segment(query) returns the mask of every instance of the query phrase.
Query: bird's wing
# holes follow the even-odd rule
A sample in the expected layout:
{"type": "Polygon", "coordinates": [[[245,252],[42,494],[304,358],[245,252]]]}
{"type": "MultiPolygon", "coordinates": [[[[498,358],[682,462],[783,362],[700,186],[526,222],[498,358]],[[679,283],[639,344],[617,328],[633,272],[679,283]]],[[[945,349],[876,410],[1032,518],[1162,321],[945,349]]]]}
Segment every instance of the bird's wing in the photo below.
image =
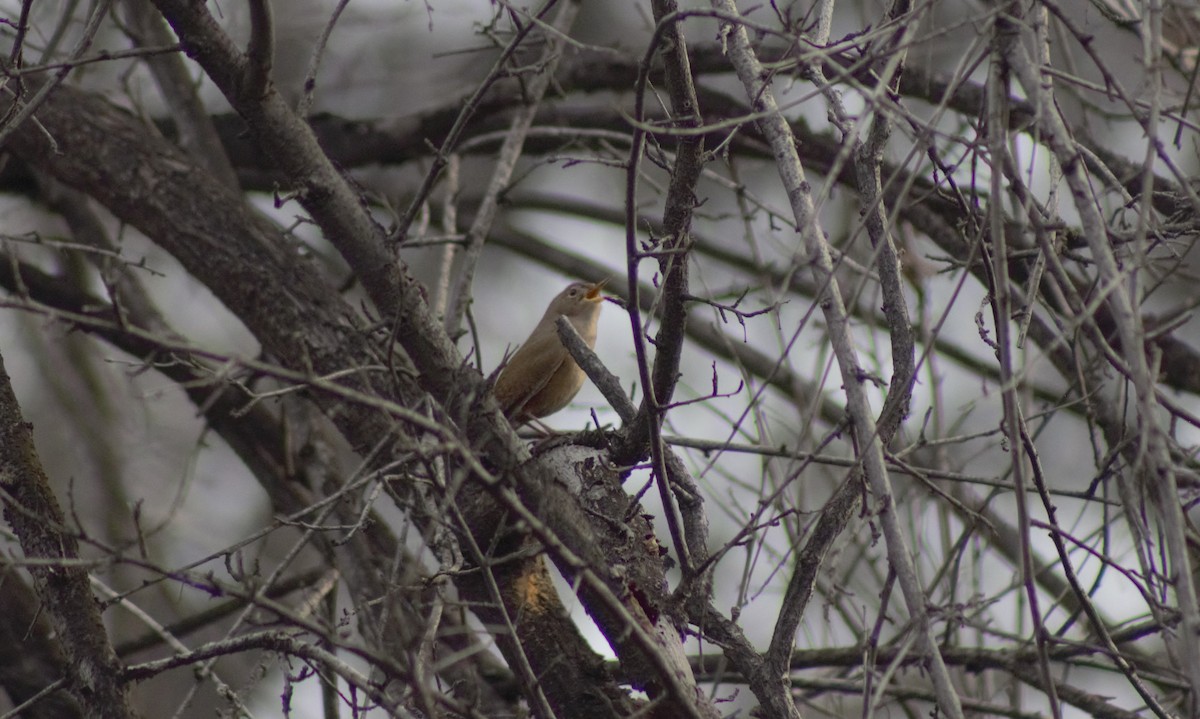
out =
{"type": "Polygon", "coordinates": [[[567,353],[556,335],[529,340],[518,349],[501,372],[494,387],[494,393],[506,415],[514,418],[528,401],[544,388],[566,359],[567,353]]]}

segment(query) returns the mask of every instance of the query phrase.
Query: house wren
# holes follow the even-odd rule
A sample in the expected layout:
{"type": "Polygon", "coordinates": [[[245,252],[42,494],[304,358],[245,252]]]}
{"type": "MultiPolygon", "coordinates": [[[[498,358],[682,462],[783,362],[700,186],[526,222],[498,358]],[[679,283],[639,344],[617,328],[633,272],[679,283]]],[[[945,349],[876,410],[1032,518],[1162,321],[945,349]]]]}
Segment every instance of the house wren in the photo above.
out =
{"type": "Polygon", "coordinates": [[[582,387],[586,376],[560,341],[555,324],[559,316],[565,316],[589,347],[594,347],[602,299],[600,292],[607,280],[593,284],[578,282],[571,284],[551,301],[545,313],[528,338],[513,355],[496,380],[494,392],[504,413],[513,421],[520,424],[552,414],[566,406],[582,387]]]}

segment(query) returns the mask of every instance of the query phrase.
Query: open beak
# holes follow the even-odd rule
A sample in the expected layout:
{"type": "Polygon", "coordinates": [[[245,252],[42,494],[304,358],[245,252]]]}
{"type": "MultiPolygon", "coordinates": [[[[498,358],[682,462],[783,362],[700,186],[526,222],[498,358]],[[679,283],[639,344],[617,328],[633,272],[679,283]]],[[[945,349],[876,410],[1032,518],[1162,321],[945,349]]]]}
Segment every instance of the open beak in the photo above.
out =
{"type": "Polygon", "coordinates": [[[591,286],[585,296],[585,299],[594,302],[598,302],[604,299],[600,294],[601,290],[608,282],[610,278],[605,278],[591,286]]]}

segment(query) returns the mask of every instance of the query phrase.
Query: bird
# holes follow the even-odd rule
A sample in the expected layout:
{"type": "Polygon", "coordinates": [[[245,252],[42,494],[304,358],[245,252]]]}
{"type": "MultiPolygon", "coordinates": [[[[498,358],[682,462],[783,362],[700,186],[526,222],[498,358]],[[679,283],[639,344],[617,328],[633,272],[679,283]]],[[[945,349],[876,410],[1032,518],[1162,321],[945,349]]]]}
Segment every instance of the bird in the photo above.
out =
{"type": "Polygon", "coordinates": [[[494,394],[504,414],[517,426],[550,415],[566,406],[582,387],[586,376],[559,339],[555,323],[559,316],[565,316],[589,347],[594,347],[603,297],[600,293],[607,280],[594,283],[576,282],[569,285],[552,300],[544,314],[527,339],[502,368],[494,386],[494,394]]]}

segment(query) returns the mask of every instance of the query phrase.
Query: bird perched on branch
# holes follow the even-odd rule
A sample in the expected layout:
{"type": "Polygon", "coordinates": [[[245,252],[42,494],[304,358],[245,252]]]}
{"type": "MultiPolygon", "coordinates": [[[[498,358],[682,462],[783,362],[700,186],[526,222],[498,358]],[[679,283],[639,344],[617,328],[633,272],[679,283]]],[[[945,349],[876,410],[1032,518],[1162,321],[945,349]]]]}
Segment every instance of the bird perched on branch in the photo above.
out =
{"type": "Polygon", "coordinates": [[[519,348],[500,372],[495,384],[494,393],[504,413],[517,425],[550,415],[567,405],[583,385],[585,374],[560,341],[555,323],[559,316],[565,316],[589,347],[595,347],[597,324],[603,299],[600,293],[607,280],[594,283],[573,282],[551,301],[545,313],[528,338],[519,348]]]}

